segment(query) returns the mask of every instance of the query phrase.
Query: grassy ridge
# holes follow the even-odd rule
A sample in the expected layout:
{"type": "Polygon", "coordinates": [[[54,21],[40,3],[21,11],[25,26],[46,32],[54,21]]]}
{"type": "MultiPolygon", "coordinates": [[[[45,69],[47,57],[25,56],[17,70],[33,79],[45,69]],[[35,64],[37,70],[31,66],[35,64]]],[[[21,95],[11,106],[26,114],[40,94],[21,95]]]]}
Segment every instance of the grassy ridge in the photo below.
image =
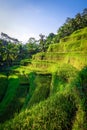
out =
{"type": "MultiPolygon", "coordinates": [[[[87,75],[87,67],[84,67],[80,72],[72,71],[74,73],[72,74],[71,72],[66,69],[66,72],[68,73],[65,73],[65,68],[64,71],[59,71],[63,73],[63,75],[66,74],[67,79],[68,79],[67,81],[65,80],[62,82],[64,89],[61,90],[59,89],[55,91],[55,95],[53,92],[52,94],[47,100],[43,101],[38,104],[34,106],[29,109],[24,110],[17,116],[12,120],[1,125],[0,124],[0,129],[3,130],[9,129],[10,130],[15,129],[22,130],[26,129],[27,130],[49,130],[64,130],[62,129],[69,130],[83,130],[87,129],[87,123],[86,119],[87,113],[87,107],[86,103],[87,99],[87,92],[84,90],[86,86],[85,84],[87,81],[86,77],[87,75]],[[76,75],[72,80],[72,76],[73,74],[76,75]],[[64,83],[67,82],[68,82],[68,86],[64,83]],[[84,80],[84,84],[83,82],[84,80]],[[67,77],[68,76],[70,77],[67,77]]],[[[56,80],[55,81],[56,76],[55,75],[54,82],[55,86],[56,80]]],[[[58,73],[57,76],[60,75],[61,77],[61,73],[58,73]]],[[[58,88],[60,86],[59,84],[58,88]]],[[[73,70],[75,69],[71,69],[73,70]]],[[[39,96],[38,94],[37,96],[39,96]]]]}
{"type": "Polygon", "coordinates": [[[76,108],[74,103],[72,103],[73,99],[73,97],[70,97],[68,94],[67,96],[61,95],[60,96],[56,95],[56,96],[51,98],[46,101],[39,104],[35,107],[34,107],[30,110],[26,110],[26,111],[21,113],[20,115],[10,122],[6,124],[4,124],[4,127],[0,127],[5,130],[6,126],[9,130],[12,129],[21,129],[24,130],[22,129],[36,130],[36,129],[43,130],[41,129],[45,130],[49,130],[58,129],[60,130],[65,129],[67,128],[68,130],[68,126],[70,127],[72,121],[69,120],[73,120],[73,116],[75,111],[75,107],[76,108]],[[71,118],[68,117],[68,114],[70,114],[71,118]],[[70,98],[71,100],[68,99],[70,98]],[[48,105],[49,103],[49,107],[48,105]]]}
{"type": "Polygon", "coordinates": [[[8,84],[8,88],[2,101],[0,104],[0,121],[4,121],[4,119],[8,118],[12,113],[10,112],[13,112],[11,104],[12,104],[15,94],[17,90],[18,84],[19,86],[18,77],[16,76],[10,76],[9,79],[8,84]]]}
{"type": "MultiPolygon", "coordinates": [[[[53,129],[60,130],[64,129],[67,130],[71,130],[69,129],[76,130],[85,130],[87,127],[86,117],[87,113],[87,108],[86,104],[87,98],[86,86],[87,78],[86,80],[87,74],[87,67],[85,67],[80,71],[79,72],[74,68],[71,66],[66,66],[65,68],[64,66],[62,70],[60,67],[60,70],[58,69],[55,70],[55,75],[53,75],[51,85],[53,86],[53,90],[51,87],[50,90],[51,94],[48,98],[47,100],[41,101],[41,98],[43,98],[42,91],[42,89],[38,89],[41,87],[37,87],[35,90],[31,99],[32,103],[31,104],[31,108],[29,109],[28,107],[24,110],[17,116],[13,119],[1,125],[0,124],[0,129],[3,130],[10,129],[8,130],[14,129],[18,129],[18,130],[22,129],[22,130],[26,129],[33,130],[39,129],[40,130],[55,130],[53,129]],[[40,103],[33,106],[34,103],[36,102],[39,101],[40,103]],[[39,91],[39,94],[36,95],[36,91],[38,93],[39,91]]],[[[37,77],[36,82],[38,78],[39,77],[37,77]]]]}
{"type": "MultiPolygon", "coordinates": [[[[8,78],[8,80],[5,85],[9,87],[6,89],[6,93],[4,90],[5,95],[4,93],[4,97],[3,97],[1,102],[0,103],[0,122],[3,122],[8,119],[12,117],[13,117],[14,113],[19,112],[25,101],[25,99],[29,90],[29,86],[26,86],[19,83],[22,81],[19,81],[24,79],[22,77],[22,79],[18,76],[14,74],[15,75],[10,75],[8,78]]],[[[3,92],[3,89],[1,89],[1,92],[3,92]]],[[[3,85],[2,88],[4,87],[3,85]]]]}

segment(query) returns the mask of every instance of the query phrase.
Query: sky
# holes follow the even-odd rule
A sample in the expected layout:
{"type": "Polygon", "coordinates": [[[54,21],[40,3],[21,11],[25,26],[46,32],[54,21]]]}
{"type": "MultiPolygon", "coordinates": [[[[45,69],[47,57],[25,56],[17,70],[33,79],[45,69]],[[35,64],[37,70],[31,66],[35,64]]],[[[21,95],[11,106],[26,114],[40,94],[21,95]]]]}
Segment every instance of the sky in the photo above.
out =
{"type": "Polygon", "coordinates": [[[7,34],[12,37],[16,38],[21,41],[26,42],[30,37],[34,37],[37,39],[39,39],[39,34],[41,34],[41,33],[47,36],[50,32],[56,33],[59,27],[62,26],[65,21],[66,21],[67,17],[74,18],[77,13],[81,13],[85,7],[86,9],[87,7],[87,0],[0,0],[0,33],[2,32],[7,34]]]}

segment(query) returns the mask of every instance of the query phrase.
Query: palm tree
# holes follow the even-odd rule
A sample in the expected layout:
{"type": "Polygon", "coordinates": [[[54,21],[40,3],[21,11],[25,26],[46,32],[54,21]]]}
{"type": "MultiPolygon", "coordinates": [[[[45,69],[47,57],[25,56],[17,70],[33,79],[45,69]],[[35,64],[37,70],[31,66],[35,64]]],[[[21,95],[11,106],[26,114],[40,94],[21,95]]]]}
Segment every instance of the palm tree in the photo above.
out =
{"type": "Polygon", "coordinates": [[[3,60],[8,67],[13,64],[11,63],[17,58],[18,50],[17,45],[13,43],[7,42],[7,44],[3,46],[3,60]]]}
{"type": "Polygon", "coordinates": [[[45,52],[45,38],[44,40],[45,36],[46,35],[41,34],[39,35],[40,37],[40,41],[39,39],[40,43],[41,51],[45,52]]]}

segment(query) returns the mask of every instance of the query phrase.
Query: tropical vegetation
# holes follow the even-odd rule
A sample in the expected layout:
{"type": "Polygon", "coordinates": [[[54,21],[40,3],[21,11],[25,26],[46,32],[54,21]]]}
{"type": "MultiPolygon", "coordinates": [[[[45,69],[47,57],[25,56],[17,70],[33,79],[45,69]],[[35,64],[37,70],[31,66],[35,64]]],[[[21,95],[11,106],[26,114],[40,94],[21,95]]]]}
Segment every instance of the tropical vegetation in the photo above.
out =
{"type": "Polygon", "coordinates": [[[81,15],[79,12],[74,18],[68,18],[64,24],[58,29],[57,34],[51,33],[46,37],[42,34],[40,34],[40,38],[41,39],[37,40],[33,37],[29,38],[28,42],[24,44],[16,39],[10,37],[6,34],[2,33],[3,38],[0,39],[0,130],[87,130],[87,9],[84,9],[81,15]]]}

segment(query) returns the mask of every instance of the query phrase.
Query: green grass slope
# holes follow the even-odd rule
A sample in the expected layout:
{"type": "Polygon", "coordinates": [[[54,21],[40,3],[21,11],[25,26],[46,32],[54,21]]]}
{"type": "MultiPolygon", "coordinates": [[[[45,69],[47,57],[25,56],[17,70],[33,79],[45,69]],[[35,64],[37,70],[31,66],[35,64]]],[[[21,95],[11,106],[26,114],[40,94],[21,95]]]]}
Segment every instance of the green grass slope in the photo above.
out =
{"type": "MultiPolygon", "coordinates": [[[[5,123],[0,125],[0,130],[22,130],[86,130],[87,128],[87,107],[86,103],[87,99],[87,78],[87,67],[84,67],[81,71],[77,72],[73,67],[72,70],[74,77],[70,71],[64,69],[64,71],[61,71],[60,69],[60,74],[58,71],[55,75],[59,77],[64,75],[65,73],[67,75],[63,77],[66,77],[66,79],[60,78],[59,80],[62,85],[64,85],[62,90],[59,89],[52,93],[51,94],[47,100],[42,101],[36,105],[32,106],[29,110],[29,108],[25,108],[27,109],[21,111],[19,115],[15,116],[15,118],[6,122],[5,123]],[[62,74],[61,76],[61,72],[62,72],[62,74]],[[66,73],[65,72],[66,71],[66,73]]],[[[54,79],[54,88],[56,85],[56,77],[54,79]]]]}
{"type": "Polygon", "coordinates": [[[33,65],[35,65],[36,69],[38,66],[38,68],[40,67],[47,68],[52,64],[64,64],[62,63],[70,64],[79,69],[86,65],[87,65],[87,28],[85,28],[74,32],[74,33],[67,37],[65,37],[62,39],[61,39],[59,43],[55,44],[51,44],[49,47],[47,52],[39,53],[33,56],[33,65]]]}
{"type": "Polygon", "coordinates": [[[11,75],[11,73],[8,78],[4,75],[1,75],[1,80],[4,80],[1,82],[0,91],[2,99],[0,103],[0,122],[3,122],[11,118],[16,114],[20,112],[22,109],[26,109],[27,106],[29,108],[36,104],[48,98],[50,93],[50,89],[51,77],[49,74],[45,75],[46,74],[39,74],[35,72],[31,72],[28,74],[24,73],[24,70],[22,74],[17,72],[16,70],[17,74],[15,73],[11,75]],[[5,86],[6,88],[6,89],[4,88],[5,86]]]}
{"type": "MultiPolygon", "coordinates": [[[[0,87],[2,87],[0,91],[1,95],[0,96],[2,96],[2,99],[0,103],[0,122],[3,122],[8,119],[12,117],[13,117],[14,113],[19,112],[25,101],[25,99],[28,93],[29,89],[29,85],[22,84],[25,83],[23,81],[23,77],[25,76],[19,76],[15,74],[13,75],[9,75],[8,80],[6,76],[0,77],[0,80],[2,80],[1,84],[0,82],[0,87]],[[21,82],[22,79],[22,83],[21,82]],[[3,82],[3,86],[2,84],[3,82]],[[7,85],[7,89],[6,87],[7,85]]],[[[25,78],[24,81],[26,82],[25,78]]]]}

